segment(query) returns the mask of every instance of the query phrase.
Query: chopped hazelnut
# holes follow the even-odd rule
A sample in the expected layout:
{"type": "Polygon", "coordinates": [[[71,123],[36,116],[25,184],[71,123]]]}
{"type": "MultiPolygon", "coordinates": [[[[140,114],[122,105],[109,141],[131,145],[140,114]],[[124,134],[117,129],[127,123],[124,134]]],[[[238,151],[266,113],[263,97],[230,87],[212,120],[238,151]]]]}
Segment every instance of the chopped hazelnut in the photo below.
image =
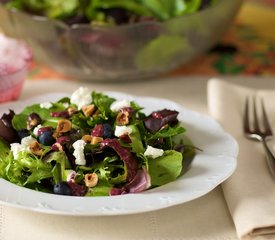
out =
{"type": "Polygon", "coordinates": [[[92,136],[90,135],[84,135],[84,137],[83,135],[81,139],[85,141],[87,143],[91,143],[92,139],[92,136]]]}
{"type": "Polygon", "coordinates": [[[92,115],[95,111],[95,105],[93,104],[89,105],[86,105],[82,107],[82,110],[85,116],[92,116],[92,115]]]}
{"type": "Polygon", "coordinates": [[[86,186],[89,187],[93,187],[97,185],[98,181],[98,177],[96,173],[87,173],[89,174],[85,174],[84,181],[86,186]]]}
{"type": "Polygon", "coordinates": [[[85,141],[87,143],[91,144],[95,144],[99,143],[103,141],[103,139],[104,138],[90,135],[84,135],[81,139],[85,141]]]}
{"type": "Polygon", "coordinates": [[[129,112],[125,111],[121,111],[123,112],[119,112],[117,115],[116,119],[116,123],[119,125],[125,125],[129,124],[129,116],[130,116],[129,112]]]}
{"type": "Polygon", "coordinates": [[[72,125],[70,121],[66,119],[62,119],[60,120],[59,120],[57,125],[56,132],[58,133],[62,133],[67,132],[71,130],[72,125]]]}
{"type": "Polygon", "coordinates": [[[36,141],[32,142],[29,146],[29,150],[34,154],[38,156],[41,156],[43,152],[43,150],[40,144],[36,141]]]}
{"type": "Polygon", "coordinates": [[[92,136],[91,144],[95,144],[99,143],[103,141],[103,138],[101,137],[92,136]]]}
{"type": "Polygon", "coordinates": [[[78,109],[71,107],[70,106],[67,110],[70,117],[71,116],[78,111],[76,110],[78,109]]]}

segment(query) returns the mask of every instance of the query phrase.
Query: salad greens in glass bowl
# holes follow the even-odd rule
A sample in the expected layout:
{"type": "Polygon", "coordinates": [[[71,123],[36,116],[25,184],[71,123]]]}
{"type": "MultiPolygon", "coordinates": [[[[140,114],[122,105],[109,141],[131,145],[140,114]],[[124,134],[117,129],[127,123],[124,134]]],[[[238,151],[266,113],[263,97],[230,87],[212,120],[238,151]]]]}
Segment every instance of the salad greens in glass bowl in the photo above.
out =
{"type": "Polygon", "coordinates": [[[149,114],[143,113],[142,108],[136,102],[127,100],[118,100],[103,93],[92,91],[92,94],[88,88],[79,87],[70,97],[65,97],[55,102],[38,103],[25,107],[21,112],[16,114],[13,110],[1,117],[0,126],[0,177],[20,186],[49,193],[73,196],[109,196],[140,192],[166,184],[175,180],[187,171],[196,153],[196,148],[185,134],[186,129],[178,119],[178,111],[171,109],[163,109],[154,111],[149,114]]]}
{"type": "Polygon", "coordinates": [[[120,81],[132,79],[141,79],[158,75],[165,73],[189,61],[195,57],[211,48],[220,38],[232,22],[242,3],[242,0],[119,0],[72,0],[68,1],[54,0],[0,0],[0,28],[8,35],[26,40],[33,49],[35,58],[53,68],[71,77],[91,81],[120,81]]]}

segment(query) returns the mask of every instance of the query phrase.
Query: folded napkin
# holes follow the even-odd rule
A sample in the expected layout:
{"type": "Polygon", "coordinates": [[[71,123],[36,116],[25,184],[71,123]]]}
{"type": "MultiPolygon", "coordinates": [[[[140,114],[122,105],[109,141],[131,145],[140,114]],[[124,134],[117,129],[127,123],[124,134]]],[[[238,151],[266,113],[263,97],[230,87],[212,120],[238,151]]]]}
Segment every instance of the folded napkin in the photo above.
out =
{"type": "Polygon", "coordinates": [[[259,96],[263,98],[270,121],[271,125],[275,128],[275,110],[274,106],[275,98],[275,90],[258,90],[237,85],[217,79],[211,79],[208,83],[208,102],[209,112],[214,118],[220,122],[224,129],[235,137],[239,144],[239,152],[237,168],[233,175],[225,182],[222,185],[223,192],[235,225],[239,239],[275,239],[275,181],[269,172],[265,158],[264,151],[261,143],[246,139],[242,131],[242,119],[245,97],[249,95],[259,96]]]}

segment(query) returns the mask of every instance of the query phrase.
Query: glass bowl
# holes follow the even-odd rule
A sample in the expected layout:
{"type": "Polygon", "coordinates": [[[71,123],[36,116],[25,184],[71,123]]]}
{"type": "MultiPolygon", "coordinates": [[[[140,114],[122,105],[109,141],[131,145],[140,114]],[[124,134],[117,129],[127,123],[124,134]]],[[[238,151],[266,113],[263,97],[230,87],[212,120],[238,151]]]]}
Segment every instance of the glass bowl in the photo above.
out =
{"type": "Polygon", "coordinates": [[[208,50],[218,41],[229,26],[237,13],[243,1],[239,0],[219,0],[217,4],[193,14],[187,15],[162,22],[150,21],[111,27],[93,27],[88,24],[82,24],[69,26],[60,21],[50,20],[45,17],[30,15],[20,11],[8,10],[0,3],[0,27],[7,35],[25,40],[33,49],[34,58],[54,69],[70,77],[90,81],[120,81],[153,77],[170,71],[189,61],[198,55],[208,50]]]}
{"type": "Polygon", "coordinates": [[[24,43],[20,41],[10,38],[8,38],[2,34],[0,34],[0,94],[0,103],[15,100],[20,96],[23,85],[28,73],[28,64],[31,59],[31,52],[28,46],[24,43]]]}

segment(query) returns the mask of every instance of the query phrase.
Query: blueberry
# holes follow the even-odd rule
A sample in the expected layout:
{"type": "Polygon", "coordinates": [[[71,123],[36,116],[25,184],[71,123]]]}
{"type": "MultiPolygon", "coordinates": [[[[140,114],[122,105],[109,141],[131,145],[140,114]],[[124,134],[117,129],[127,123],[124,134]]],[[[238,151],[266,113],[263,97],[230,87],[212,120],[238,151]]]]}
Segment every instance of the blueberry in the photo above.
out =
{"type": "Polygon", "coordinates": [[[110,124],[106,123],[104,123],[103,126],[103,136],[104,140],[106,138],[111,138],[113,134],[113,130],[110,124]]]}
{"type": "Polygon", "coordinates": [[[72,195],[72,190],[68,184],[67,182],[62,181],[54,185],[53,191],[55,194],[64,195],[72,195]]]}
{"type": "Polygon", "coordinates": [[[50,146],[55,143],[55,140],[52,135],[52,131],[46,131],[42,133],[38,138],[39,142],[44,145],[46,146],[50,146]]]}
{"type": "Polygon", "coordinates": [[[18,135],[20,139],[21,139],[30,135],[30,131],[26,129],[22,129],[18,131],[18,135]]]}

